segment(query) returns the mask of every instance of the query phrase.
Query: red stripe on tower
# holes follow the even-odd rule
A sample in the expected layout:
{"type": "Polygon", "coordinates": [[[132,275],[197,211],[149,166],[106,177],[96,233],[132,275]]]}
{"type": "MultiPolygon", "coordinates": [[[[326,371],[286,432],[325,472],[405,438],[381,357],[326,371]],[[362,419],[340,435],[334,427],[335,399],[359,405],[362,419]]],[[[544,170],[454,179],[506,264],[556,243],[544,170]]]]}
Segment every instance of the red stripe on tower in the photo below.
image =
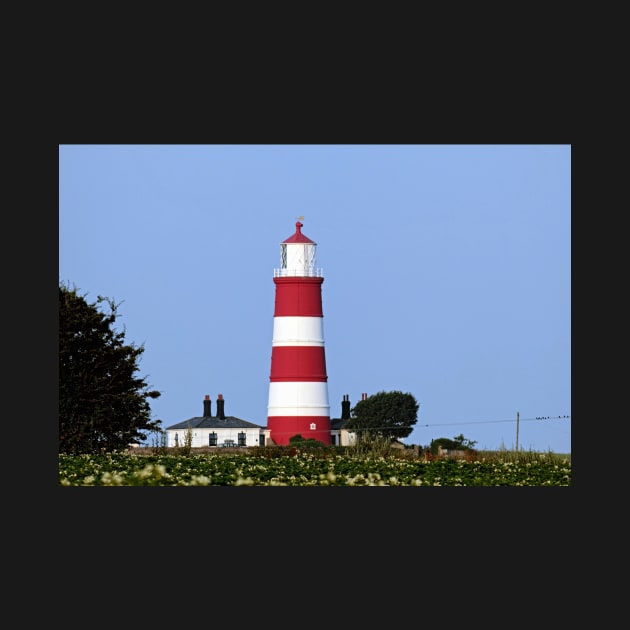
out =
{"type": "Polygon", "coordinates": [[[331,445],[330,422],[324,343],[321,286],[324,280],[322,270],[315,268],[316,243],[301,233],[302,223],[298,219],[295,233],[280,244],[281,267],[274,270],[274,282],[276,287],[267,427],[274,444],[286,445],[293,436],[300,435],[305,439],[315,439],[331,445]]]}

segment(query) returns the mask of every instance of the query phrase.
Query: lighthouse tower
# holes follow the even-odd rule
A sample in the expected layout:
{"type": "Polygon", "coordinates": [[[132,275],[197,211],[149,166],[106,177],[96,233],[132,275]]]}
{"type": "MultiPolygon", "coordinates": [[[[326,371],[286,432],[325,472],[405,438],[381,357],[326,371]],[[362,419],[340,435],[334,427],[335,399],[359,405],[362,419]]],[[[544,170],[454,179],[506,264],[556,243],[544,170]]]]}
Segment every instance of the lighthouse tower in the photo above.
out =
{"type": "Polygon", "coordinates": [[[280,269],[274,269],[274,282],[276,287],[267,425],[274,444],[286,445],[292,437],[299,434],[305,439],[315,439],[331,445],[330,418],[324,344],[321,287],[324,280],[322,270],[315,268],[316,243],[300,232],[303,225],[298,219],[295,233],[280,244],[280,269]]]}

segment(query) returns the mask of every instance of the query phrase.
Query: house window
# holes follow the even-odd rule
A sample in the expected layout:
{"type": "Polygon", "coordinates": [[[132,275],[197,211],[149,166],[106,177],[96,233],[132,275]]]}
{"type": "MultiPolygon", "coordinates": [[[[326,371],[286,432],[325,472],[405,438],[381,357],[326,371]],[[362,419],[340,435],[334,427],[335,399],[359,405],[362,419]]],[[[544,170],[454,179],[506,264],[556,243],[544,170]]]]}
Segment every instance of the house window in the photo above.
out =
{"type": "Polygon", "coordinates": [[[209,433],[209,446],[217,446],[217,434],[216,432],[213,432],[209,433]]]}
{"type": "Polygon", "coordinates": [[[177,432],[175,435],[175,446],[178,446],[179,444],[179,438],[177,432]]]}
{"type": "Polygon", "coordinates": [[[310,426],[310,430],[314,430],[316,429],[316,425],[315,423],[311,423],[310,426]]]}
{"type": "Polygon", "coordinates": [[[238,445],[241,446],[246,446],[246,433],[243,431],[238,433],[238,445]]]}

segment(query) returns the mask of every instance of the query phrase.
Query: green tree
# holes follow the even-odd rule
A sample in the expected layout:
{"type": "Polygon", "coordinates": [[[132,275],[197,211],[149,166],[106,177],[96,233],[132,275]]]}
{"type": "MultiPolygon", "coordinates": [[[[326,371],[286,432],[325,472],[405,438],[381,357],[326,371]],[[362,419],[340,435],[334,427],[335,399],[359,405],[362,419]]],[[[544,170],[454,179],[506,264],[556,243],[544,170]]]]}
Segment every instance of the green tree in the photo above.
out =
{"type": "Polygon", "coordinates": [[[125,331],[114,330],[118,305],[111,300],[100,296],[91,304],[74,289],[60,282],[59,289],[59,452],[73,454],[98,452],[104,450],[109,452],[126,448],[129,444],[146,438],[144,431],[160,431],[160,421],[151,421],[149,399],[159,397],[161,392],[150,390],[146,380],[137,376],[138,362],[144,350],[144,345],[124,344],[125,331]],[[101,312],[98,307],[104,303],[110,312],[101,312]]]}
{"type": "Polygon", "coordinates": [[[292,446],[302,448],[327,448],[328,446],[322,441],[311,438],[306,439],[300,434],[296,434],[289,439],[289,445],[292,446]]]}
{"type": "Polygon", "coordinates": [[[351,410],[351,417],[346,423],[346,428],[357,433],[359,440],[373,439],[377,437],[391,439],[407,437],[412,431],[417,419],[419,405],[415,398],[412,394],[399,391],[393,391],[389,392],[381,391],[358,402],[351,410]]]}

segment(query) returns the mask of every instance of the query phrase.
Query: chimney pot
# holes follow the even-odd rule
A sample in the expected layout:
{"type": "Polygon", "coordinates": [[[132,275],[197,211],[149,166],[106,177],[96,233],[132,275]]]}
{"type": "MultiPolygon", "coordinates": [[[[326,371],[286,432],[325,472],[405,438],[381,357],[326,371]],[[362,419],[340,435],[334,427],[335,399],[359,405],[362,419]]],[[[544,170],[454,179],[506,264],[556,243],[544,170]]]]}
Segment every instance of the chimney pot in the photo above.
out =
{"type": "Polygon", "coordinates": [[[225,418],[224,407],[225,400],[224,402],[222,394],[218,395],[217,404],[217,417],[222,420],[226,419],[225,418]]]}
{"type": "Polygon", "coordinates": [[[212,415],[211,412],[211,402],[210,397],[209,395],[205,395],[203,403],[203,416],[205,417],[209,417],[212,415]]]}
{"type": "Polygon", "coordinates": [[[350,408],[349,395],[345,395],[343,396],[342,407],[342,411],[341,418],[342,420],[346,420],[350,419],[350,408]]]}

